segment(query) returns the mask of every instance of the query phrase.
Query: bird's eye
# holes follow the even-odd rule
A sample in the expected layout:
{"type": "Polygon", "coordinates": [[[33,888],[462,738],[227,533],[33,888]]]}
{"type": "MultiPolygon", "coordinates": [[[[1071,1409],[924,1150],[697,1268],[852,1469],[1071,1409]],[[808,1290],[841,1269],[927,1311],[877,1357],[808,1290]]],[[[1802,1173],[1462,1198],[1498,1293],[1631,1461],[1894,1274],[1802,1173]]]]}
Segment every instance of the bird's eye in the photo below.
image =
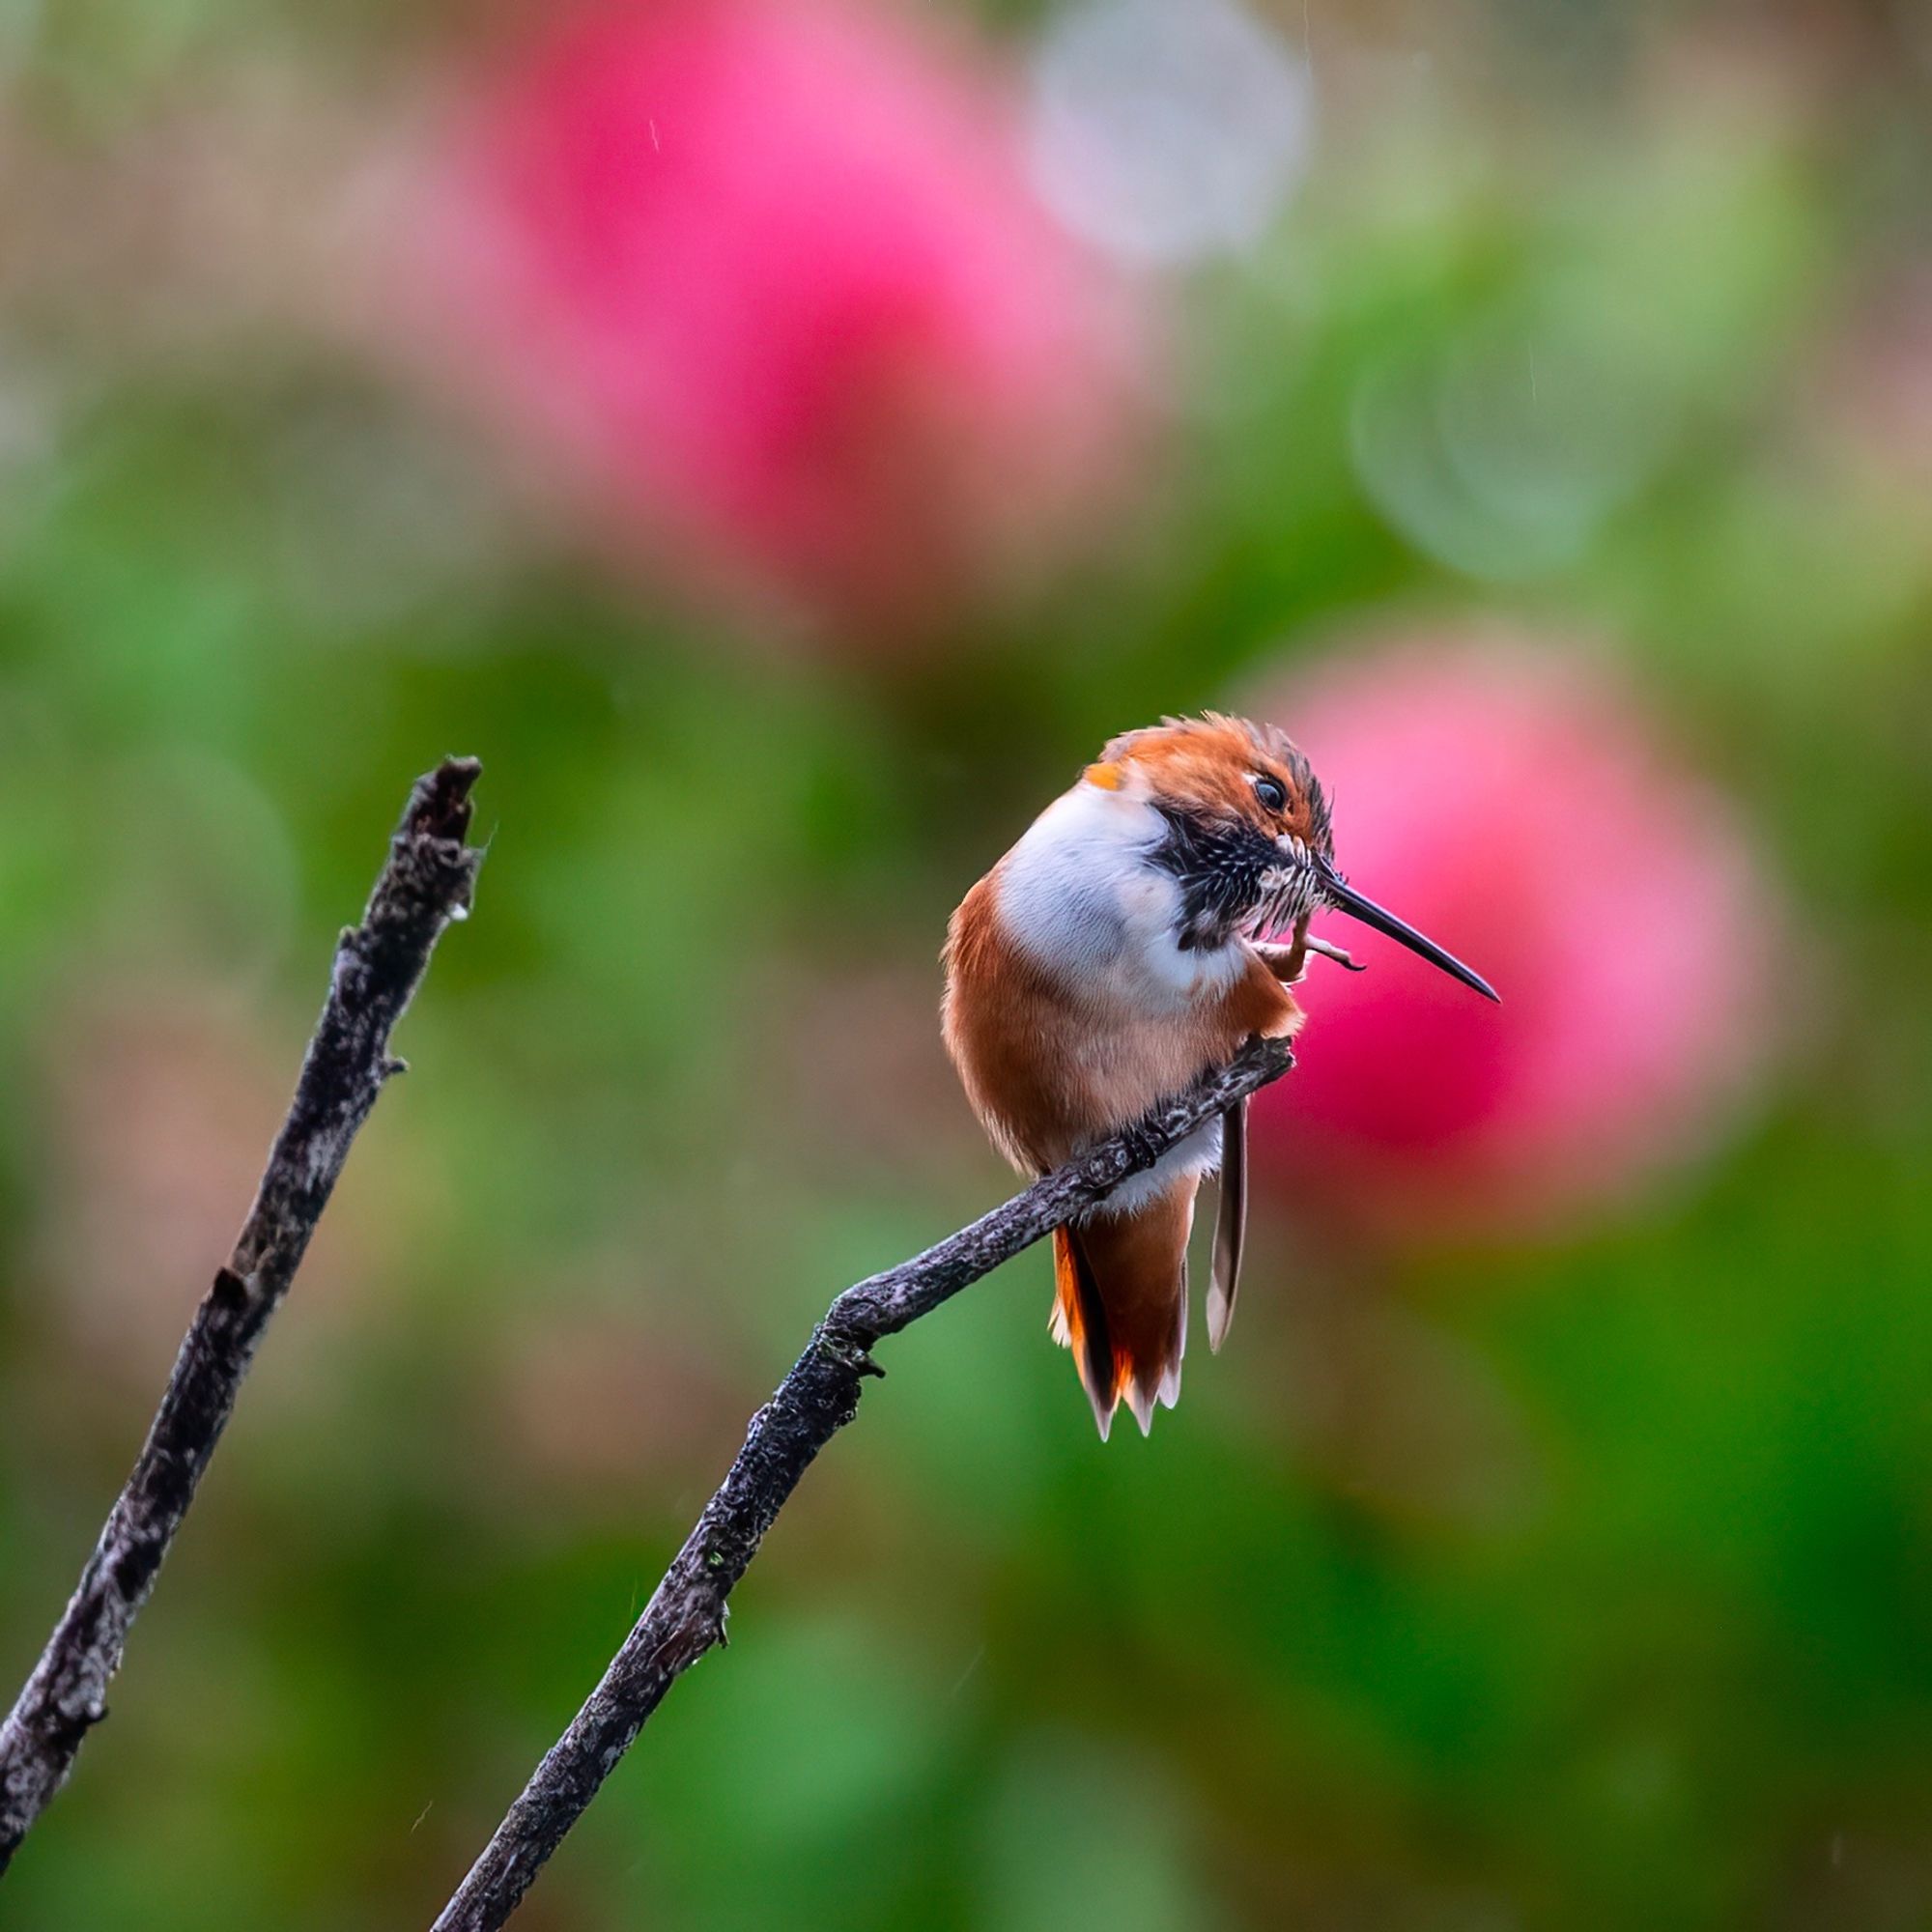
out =
{"type": "Polygon", "coordinates": [[[1287,809],[1287,795],[1282,783],[1270,777],[1258,775],[1253,781],[1256,794],[1263,807],[1272,812],[1281,812],[1287,809]]]}

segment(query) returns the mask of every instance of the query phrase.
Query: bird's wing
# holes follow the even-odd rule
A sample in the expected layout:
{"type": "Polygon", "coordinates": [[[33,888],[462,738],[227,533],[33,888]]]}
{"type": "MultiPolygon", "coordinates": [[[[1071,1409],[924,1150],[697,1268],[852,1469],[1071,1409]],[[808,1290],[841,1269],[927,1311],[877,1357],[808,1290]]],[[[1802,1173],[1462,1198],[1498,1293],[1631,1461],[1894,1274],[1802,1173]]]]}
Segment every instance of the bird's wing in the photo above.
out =
{"type": "Polygon", "coordinates": [[[1210,1282],[1207,1304],[1207,1325],[1210,1350],[1218,1351],[1232,1321],[1237,1293],[1245,1236],[1247,1206],[1247,1099],[1243,1097],[1225,1111],[1223,1118],[1223,1146],[1210,1282]]]}

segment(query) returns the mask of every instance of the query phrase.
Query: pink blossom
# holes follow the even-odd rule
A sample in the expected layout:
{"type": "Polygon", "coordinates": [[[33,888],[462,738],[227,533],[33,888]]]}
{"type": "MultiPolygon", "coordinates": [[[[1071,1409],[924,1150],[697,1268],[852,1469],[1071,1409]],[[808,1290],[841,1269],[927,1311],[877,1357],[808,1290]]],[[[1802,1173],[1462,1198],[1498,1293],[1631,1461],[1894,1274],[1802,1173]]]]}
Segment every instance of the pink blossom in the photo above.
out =
{"type": "Polygon", "coordinates": [[[832,619],[890,629],[943,618],[956,594],[1066,533],[1118,469],[1134,363],[1119,292],[1032,199],[1006,86],[967,48],[855,0],[672,0],[663,6],[594,4],[538,19],[465,86],[442,151],[405,227],[461,377],[507,428],[567,469],[618,543],[710,587],[781,589],[832,619]]]}
{"type": "Polygon", "coordinates": [[[1318,958],[1298,996],[1310,1014],[1293,1074],[1258,1105],[1257,1160],[1291,1204],[1334,1206],[1379,1228],[1412,1235],[1536,1233],[1624,1192],[1694,1148],[1765,1043],[1767,969],[1774,921],[1750,850],[1722,796],[1666,753],[1633,693],[1597,661],[1520,639],[1399,641],[1299,678],[1257,706],[1300,741],[1334,798],[1337,862],[1354,884],[1485,974],[1503,997],[1493,1008],[1399,947],[1339,915],[1321,915],[1313,929],[1350,950],[1370,970],[1354,977],[1318,958]]]}

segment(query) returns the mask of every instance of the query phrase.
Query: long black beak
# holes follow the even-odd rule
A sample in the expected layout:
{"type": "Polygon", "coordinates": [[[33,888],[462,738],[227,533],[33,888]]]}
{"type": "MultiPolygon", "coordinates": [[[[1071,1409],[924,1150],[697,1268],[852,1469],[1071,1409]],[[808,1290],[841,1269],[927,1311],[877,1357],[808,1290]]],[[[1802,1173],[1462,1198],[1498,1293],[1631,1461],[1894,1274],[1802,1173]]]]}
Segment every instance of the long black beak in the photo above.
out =
{"type": "Polygon", "coordinates": [[[1312,860],[1326,902],[1400,944],[1492,1002],[1500,1003],[1499,996],[1485,979],[1406,923],[1353,890],[1326,860],[1317,857],[1312,860]]]}

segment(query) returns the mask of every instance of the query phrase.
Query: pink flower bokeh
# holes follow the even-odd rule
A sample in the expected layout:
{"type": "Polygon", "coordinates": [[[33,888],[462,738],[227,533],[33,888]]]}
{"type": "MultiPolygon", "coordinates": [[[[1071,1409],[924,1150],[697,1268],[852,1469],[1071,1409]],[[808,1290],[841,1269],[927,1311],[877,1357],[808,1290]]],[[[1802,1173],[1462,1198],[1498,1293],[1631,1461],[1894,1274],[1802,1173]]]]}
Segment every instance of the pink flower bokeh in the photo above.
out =
{"type": "Polygon", "coordinates": [[[1395,1236],[1537,1235],[1615,1199],[1697,1150],[1768,1043],[1769,964],[1776,924],[1770,890],[1724,797],[1665,752],[1634,694],[1601,662],[1537,639],[1467,637],[1400,640],[1347,657],[1263,695],[1254,704],[1302,744],[1334,798],[1337,862],[1354,884],[1485,974],[1503,997],[1493,1008],[1393,943],[1336,914],[1314,925],[1370,968],[1356,977],[1318,958],[1298,995],[1309,1013],[1294,1073],[1257,1105],[1256,1164],[1292,1205],[1324,1205],[1395,1236]]]}
{"type": "Polygon", "coordinates": [[[539,19],[454,87],[456,101],[403,222],[409,274],[430,297],[437,356],[499,423],[568,476],[610,538],[707,591],[778,593],[820,618],[873,631],[929,627],[961,594],[1053,552],[1115,490],[1139,382],[1135,323],[1120,288],[1040,210],[1024,179],[1010,92],[987,59],[961,43],[858,0],[675,0],[653,6],[604,1],[539,19]]]}

